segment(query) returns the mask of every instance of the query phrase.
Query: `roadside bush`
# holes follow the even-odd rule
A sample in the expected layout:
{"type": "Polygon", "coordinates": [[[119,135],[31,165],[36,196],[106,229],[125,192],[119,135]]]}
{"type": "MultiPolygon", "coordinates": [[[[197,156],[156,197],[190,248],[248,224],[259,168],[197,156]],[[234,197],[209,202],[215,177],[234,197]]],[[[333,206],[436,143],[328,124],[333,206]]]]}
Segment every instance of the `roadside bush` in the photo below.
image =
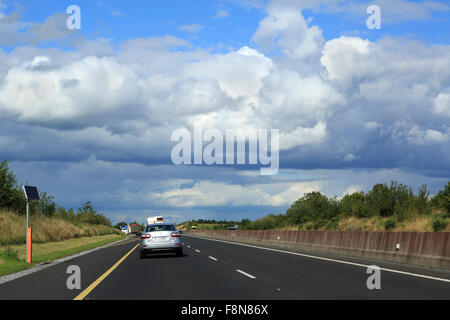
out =
{"type": "Polygon", "coordinates": [[[332,218],[330,221],[327,222],[327,223],[325,227],[326,227],[326,229],[330,230],[334,230],[338,229],[339,223],[339,218],[337,217],[332,218]]]}
{"type": "Polygon", "coordinates": [[[324,195],[319,192],[312,192],[308,193],[301,198],[296,201],[286,212],[287,217],[289,222],[293,224],[302,224],[306,222],[314,221],[318,221],[321,219],[325,220],[330,219],[335,216],[339,213],[339,203],[334,199],[329,199],[324,195]]]}
{"type": "Polygon", "coordinates": [[[78,209],[78,211],[75,217],[76,221],[83,223],[91,224],[96,225],[104,225],[111,226],[111,223],[109,219],[103,215],[94,210],[93,205],[89,201],[85,203],[84,203],[82,207],[78,209]]]}
{"type": "Polygon", "coordinates": [[[246,229],[251,230],[268,230],[277,228],[281,227],[285,224],[286,220],[286,215],[280,214],[276,215],[272,214],[268,214],[270,215],[265,216],[247,224],[246,225],[246,229]]]}
{"type": "Polygon", "coordinates": [[[426,185],[423,185],[419,188],[417,196],[415,198],[415,207],[420,215],[427,215],[431,213],[431,208],[429,198],[430,193],[428,190],[426,185]]]}
{"type": "Polygon", "coordinates": [[[315,222],[314,222],[313,226],[314,230],[317,230],[322,227],[326,225],[327,223],[327,221],[322,219],[319,220],[315,222]]]}
{"type": "Polygon", "coordinates": [[[406,220],[407,214],[408,211],[403,208],[402,209],[398,209],[395,213],[393,217],[398,222],[402,222],[406,220]]]}
{"type": "Polygon", "coordinates": [[[368,193],[367,198],[368,211],[370,216],[374,216],[378,215],[383,216],[393,216],[393,210],[389,195],[389,189],[386,184],[377,184],[373,186],[372,190],[368,193]]]}
{"type": "Polygon", "coordinates": [[[442,231],[446,229],[448,225],[448,221],[445,219],[440,217],[436,217],[438,218],[433,219],[432,224],[433,231],[438,232],[442,231]]]}
{"type": "Polygon", "coordinates": [[[437,209],[442,209],[448,214],[450,214],[450,180],[445,187],[444,190],[440,190],[432,199],[431,202],[433,206],[437,209]]]}
{"type": "Polygon", "coordinates": [[[411,188],[395,181],[392,181],[389,187],[385,184],[376,184],[368,194],[367,196],[368,210],[371,216],[376,215],[384,217],[390,217],[397,213],[401,217],[403,217],[405,213],[413,207],[415,198],[411,188]]]}
{"type": "Polygon", "coordinates": [[[245,218],[241,220],[242,221],[238,223],[239,227],[239,229],[245,230],[248,229],[248,226],[251,225],[251,220],[247,218],[245,218]]]}
{"type": "Polygon", "coordinates": [[[396,227],[396,223],[395,219],[391,218],[390,218],[386,220],[384,224],[385,230],[390,230],[395,228],[396,227]]]}
{"type": "Polygon", "coordinates": [[[352,194],[347,194],[342,198],[341,203],[341,208],[343,215],[347,217],[351,216],[355,216],[359,218],[364,218],[368,216],[366,201],[366,197],[362,191],[360,192],[356,192],[352,194]]]}

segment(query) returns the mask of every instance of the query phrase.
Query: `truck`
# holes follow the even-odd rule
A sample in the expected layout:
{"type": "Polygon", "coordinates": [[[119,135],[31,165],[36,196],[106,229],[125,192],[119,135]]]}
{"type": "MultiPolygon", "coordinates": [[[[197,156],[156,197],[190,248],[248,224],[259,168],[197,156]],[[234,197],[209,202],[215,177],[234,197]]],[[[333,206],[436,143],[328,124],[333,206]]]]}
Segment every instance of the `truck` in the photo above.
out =
{"type": "Polygon", "coordinates": [[[135,234],[139,232],[139,225],[134,223],[135,224],[130,224],[129,228],[130,232],[130,233],[135,234]]]}
{"type": "Polygon", "coordinates": [[[161,216],[154,216],[152,217],[148,217],[147,220],[147,224],[163,223],[163,217],[161,216]]]}

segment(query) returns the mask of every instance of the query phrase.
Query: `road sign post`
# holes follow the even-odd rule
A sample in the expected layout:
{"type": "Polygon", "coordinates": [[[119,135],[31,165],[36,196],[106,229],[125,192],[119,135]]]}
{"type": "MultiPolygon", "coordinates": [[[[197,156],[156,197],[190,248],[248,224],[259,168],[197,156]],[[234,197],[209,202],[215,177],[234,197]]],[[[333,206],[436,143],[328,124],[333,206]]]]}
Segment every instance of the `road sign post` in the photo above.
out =
{"type": "Polygon", "coordinates": [[[36,187],[27,186],[23,186],[23,188],[27,202],[26,211],[26,259],[27,263],[31,263],[32,261],[32,229],[29,225],[29,204],[30,200],[39,200],[39,195],[38,191],[36,187]]]}

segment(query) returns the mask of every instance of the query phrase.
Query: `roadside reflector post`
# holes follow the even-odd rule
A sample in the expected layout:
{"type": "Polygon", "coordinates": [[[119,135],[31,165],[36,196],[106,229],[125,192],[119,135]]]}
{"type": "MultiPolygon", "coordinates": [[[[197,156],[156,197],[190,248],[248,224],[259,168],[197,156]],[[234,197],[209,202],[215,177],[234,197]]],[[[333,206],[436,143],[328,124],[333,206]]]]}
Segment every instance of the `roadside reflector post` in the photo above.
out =
{"type": "Polygon", "coordinates": [[[32,228],[28,228],[27,237],[27,263],[32,263],[32,228]]]}
{"type": "Polygon", "coordinates": [[[23,186],[23,188],[27,203],[26,210],[26,244],[26,259],[27,263],[31,263],[32,261],[32,229],[29,225],[29,204],[30,200],[40,200],[38,191],[36,187],[28,186],[23,186]]]}
{"type": "Polygon", "coordinates": [[[27,229],[26,244],[26,260],[29,264],[31,260],[30,253],[30,237],[29,218],[29,202],[27,199],[26,214],[26,225],[27,229]]]}

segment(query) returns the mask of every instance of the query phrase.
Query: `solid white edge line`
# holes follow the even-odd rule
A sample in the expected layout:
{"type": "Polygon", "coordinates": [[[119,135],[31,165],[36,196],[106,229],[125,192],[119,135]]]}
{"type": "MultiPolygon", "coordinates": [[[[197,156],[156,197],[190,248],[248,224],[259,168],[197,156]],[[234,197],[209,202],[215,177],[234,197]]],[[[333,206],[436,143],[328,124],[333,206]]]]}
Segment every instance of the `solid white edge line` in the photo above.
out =
{"type": "Polygon", "coordinates": [[[218,261],[218,259],[214,257],[210,256],[209,257],[209,258],[215,261],[218,261]]]}
{"type": "Polygon", "coordinates": [[[252,279],[256,279],[256,277],[241,270],[237,269],[236,270],[236,271],[252,279]]]}
{"type": "MultiPolygon", "coordinates": [[[[261,247],[252,245],[221,240],[191,236],[195,238],[226,243],[231,244],[249,247],[260,249],[277,252],[306,257],[320,260],[339,263],[357,266],[367,268],[375,265],[367,265],[350,262],[346,261],[327,258],[310,255],[293,252],[282,250],[270,248],[261,247]]],[[[395,273],[406,275],[423,278],[433,280],[445,282],[450,283],[450,279],[447,279],[429,276],[418,274],[397,270],[385,268],[380,268],[380,270],[395,273]]]]}

